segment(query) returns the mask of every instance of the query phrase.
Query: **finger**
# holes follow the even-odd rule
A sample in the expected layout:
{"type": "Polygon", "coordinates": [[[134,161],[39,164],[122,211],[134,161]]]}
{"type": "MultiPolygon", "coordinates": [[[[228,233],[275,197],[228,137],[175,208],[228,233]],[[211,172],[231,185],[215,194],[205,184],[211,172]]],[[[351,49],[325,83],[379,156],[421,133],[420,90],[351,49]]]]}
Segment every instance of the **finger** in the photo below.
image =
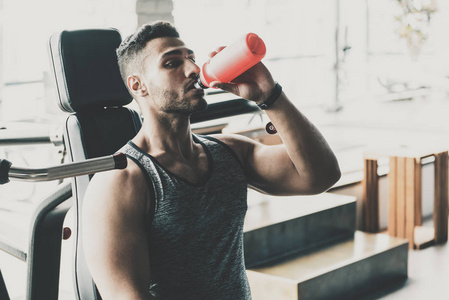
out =
{"type": "Polygon", "coordinates": [[[213,88],[218,88],[231,93],[238,95],[238,92],[239,90],[237,85],[232,83],[224,83],[217,81],[215,81],[210,83],[210,87],[213,88]]]}
{"type": "Polygon", "coordinates": [[[208,56],[212,58],[214,56],[220,52],[226,47],[224,46],[220,46],[222,47],[218,47],[216,50],[209,53],[208,56]]]}

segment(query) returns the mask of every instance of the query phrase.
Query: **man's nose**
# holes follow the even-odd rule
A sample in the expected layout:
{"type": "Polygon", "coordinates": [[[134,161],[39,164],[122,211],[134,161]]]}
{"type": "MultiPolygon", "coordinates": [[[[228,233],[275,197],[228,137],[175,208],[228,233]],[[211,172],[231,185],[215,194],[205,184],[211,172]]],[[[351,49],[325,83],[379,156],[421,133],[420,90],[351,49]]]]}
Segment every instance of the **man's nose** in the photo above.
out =
{"type": "Polygon", "coordinates": [[[196,63],[189,59],[187,63],[185,64],[186,68],[185,66],[186,77],[190,78],[196,78],[199,74],[201,69],[200,68],[196,63]]]}

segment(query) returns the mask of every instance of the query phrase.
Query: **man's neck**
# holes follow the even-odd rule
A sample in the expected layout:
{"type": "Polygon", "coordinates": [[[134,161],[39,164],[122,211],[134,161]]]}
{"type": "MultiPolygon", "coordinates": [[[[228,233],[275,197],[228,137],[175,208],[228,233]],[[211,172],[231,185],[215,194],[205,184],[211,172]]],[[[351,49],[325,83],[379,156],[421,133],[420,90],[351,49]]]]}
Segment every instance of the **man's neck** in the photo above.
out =
{"type": "Polygon", "coordinates": [[[193,151],[193,141],[190,123],[190,117],[186,116],[179,116],[171,114],[160,114],[156,116],[152,115],[148,115],[144,117],[144,121],[141,129],[138,134],[133,140],[133,142],[146,152],[154,156],[163,153],[168,153],[188,159],[193,151]]]}

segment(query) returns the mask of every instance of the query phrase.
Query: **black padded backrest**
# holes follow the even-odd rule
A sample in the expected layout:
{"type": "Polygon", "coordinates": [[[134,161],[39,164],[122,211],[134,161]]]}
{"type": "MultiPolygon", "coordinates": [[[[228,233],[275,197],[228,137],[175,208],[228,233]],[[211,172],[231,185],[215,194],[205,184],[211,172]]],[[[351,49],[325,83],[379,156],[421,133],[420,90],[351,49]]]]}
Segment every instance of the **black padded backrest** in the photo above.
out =
{"type": "Polygon", "coordinates": [[[116,57],[115,49],[121,44],[121,35],[116,29],[92,29],[85,30],[63,31],[51,36],[49,47],[51,56],[50,58],[55,76],[61,109],[67,112],[76,112],[100,108],[127,105],[132,99],[121,78],[116,57]]]}
{"type": "Polygon", "coordinates": [[[133,138],[141,126],[140,119],[138,115],[135,111],[122,107],[120,108],[108,108],[98,111],[92,111],[80,112],[76,114],[79,123],[84,151],[87,158],[93,158],[113,154],[131,139],[133,138]]]}
{"type": "MultiPolygon", "coordinates": [[[[80,161],[85,159],[113,154],[137,134],[141,126],[141,118],[136,112],[122,106],[128,104],[132,100],[120,76],[115,51],[121,42],[120,33],[114,29],[93,29],[87,30],[64,31],[51,36],[49,45],[50,59],[55,78],[59,99],[59,105],[63,111],[73,113],[68,116],[65,127],[64,139],[68,156],[71,161],[80,161]]],[[[72,189],[75,202],[74,208],[76,216],[72,238],[74,239],[74,281],[75,289],[78,299],[86,300],[101,299],[87,267],[82,249],[82,241],[79,230],[80,226],[83,198],[89,182],[90,176],[80,176],[73,179],[72,189]]]]}

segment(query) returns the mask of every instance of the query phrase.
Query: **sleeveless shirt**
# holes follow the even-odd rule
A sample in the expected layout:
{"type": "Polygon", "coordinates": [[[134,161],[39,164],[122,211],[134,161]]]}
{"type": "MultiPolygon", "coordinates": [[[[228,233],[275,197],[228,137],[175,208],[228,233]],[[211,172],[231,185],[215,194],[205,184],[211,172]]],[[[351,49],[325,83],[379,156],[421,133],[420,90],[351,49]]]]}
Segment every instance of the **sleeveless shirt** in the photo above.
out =
{"type": "Polygon", "coordinates": [[[131,141],[119,151],[124,153],[141,168],[149,183],[153,185],[155,204],[149,235],[151,284],[149,291],[155,298],[167,300],[183,299],[208,300],[219,300],[223,299],[242,300],[251,299],[249,284],[246,275],[243,250],[243,225],[247,207],[247,180],[239,160],[231,148],[222,142],[211,137],[193,135],[195,142],[201,144],[208,157],[209,179],[204,183],[195,185],[167,170],[155,158],[141,150],[131,141]]]}

